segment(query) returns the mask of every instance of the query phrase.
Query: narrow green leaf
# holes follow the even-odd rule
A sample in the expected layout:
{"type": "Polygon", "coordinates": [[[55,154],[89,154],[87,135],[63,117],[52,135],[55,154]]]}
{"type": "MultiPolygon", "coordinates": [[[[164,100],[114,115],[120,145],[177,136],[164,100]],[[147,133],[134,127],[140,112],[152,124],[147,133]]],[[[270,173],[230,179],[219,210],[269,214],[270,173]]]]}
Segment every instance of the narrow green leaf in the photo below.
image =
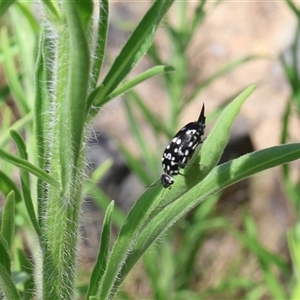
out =
{"type": "MultiPolygon", "coordinates": [[[[47,30],[45,28],[40,35],[34,80],[35,90],[34,117],[34,123],[37,157],[37,162],[39,167],[44,170],[50,170],[53,159],[54,152],[53,149],[53,143],[49,143],[49,137],[56,136],[55,131],[57,129],[57,125],[53,123],[53,97],[52,99],[54,76],[51,65],[55,59],[51,37],[47,34],[47,30]],[[52,123],[52,127],[48,125],[52,123]]],[[[38,211],[37,212],[39,221],[41,226],[42,220],[46,213],[46,202],[48,198],[49,189],[42,179],[38,179],[37,186],[38,211]]]]}
{"type": "Polygon", "coordinates": [[[9,273],[4,266],[0,263],[0,286],[2,287],[2,291],[5,297],[5,299],[8,299],[21,300],[20,296],[16,287],[9,273]]]}
{"type": "Polygon", "coordinates": [[[14,155],[12,155],[0,149],[0,158],[16,166],[25,170],[41,179],[57,188],[59,188],[60,187],[59,183],[48,174],[41,169],[30,163],[29,162],[14,155]]]}
{"type": "Polygon", "coordinates": [[[20,134],[16,131],[11,129],[10,134],[14,141],[17,147],[19,154],[20,157],[25,160],[28,160],[28,156],[25,143],[23,139],[20,134]]]}
{"type": "Polygon", "coordinates": [[[1,232],[4,239],[6,240],[9,251],[11,250],[12,242],[14,238],[15,224],[15,196],[14,191],[12,191],[7,195],[6,199],[2,216],[1,232]]]}
{"type": "Polygon", "coordinates": [[[111,228],[112,214],[114,206],[114,201],[112,201],[108,207],[103,221],[101,237],[100,244],[101,247],[98,254],[97,260],[92,273],[86,298],[87,300],[91,296],[97,296],[99,287],[99,282],[105,271],[108,258],[109,254],[109,250],[111,234],[111,228]]]}
{"type": "Polygon", "coordinates": [[[85,115],[87,94],[90,68],[90,55],[87,40],[75,2],[65,1],[63,3],[65,9],[69,38],[69,58],[72,63],[69,65],[66,91],[66,95],[63,104],[63,112],[60,116],[61,135],[60,140],[61,160],[62,166],[65,170],[61,178],[65,178],[68,169],[70,168],[69,161],[65,156],[70,156],[70,152],[66,153],[66,149],[70,148],[72,152],[74,166],[76,166],[81,152],[82,146],[83,133],[85,125],[85,115]],[[71,140],[66,139],[66,129],[71,132],[71,140]],[[65,128],[70,124],[70,128],[65,128]]]}
{"type": "Polygon", "coordinates": [[[4,196],[7,196],[9,192],[14,191],[15,195],[16,203],[20,202],[22,198],[21,194],[20,194],[19,190],[15,184],[6,174],[1,171],[0,172],[0,190],[4,196]]]}
{"type": "Polygon", "coordinates": [[[109,22],[109,4],[108,0],[104,0],[100,2],[99,3],[98,28],[97,33],[96,45],[93,57],[94,57],[92,69],[92,80],[93,78],[92,88],[94,89],[97,84],[102,67],[106,47],[108,30],[109,22]]]}
{"type": "Polygon", "coordinates": [[[47,45],[47,39],[43,32],[40,36],[38,54],[36,63],[35,78],[35,103],[34,107],[35,115],[34,113],[35,129],[35,135],[36,139],[37,149],[38,164],[40,168],[45,168],[45,151],[47,152],[45,143],[47,126],[49,126],[49,122],[48,115],[50,110],[50,106],[49,99],[47,93],[47,88],[45,82],[51,78],[47,78],[46,71],[47,67],[46,65],[46,61],[44,61],[43,53],[47,45]]]}
{"type": "Polygon", "coordinates": [[[103,82],[104,88],[98,96],[94,106],[99,106],[103,98],[110,94],[114,90],[133,68],[141,57],[146,53],[150,46],[156,30],[161,20],[174,1],[175,0],[164,0],[160,1],[155,1],[142,20],[132,34],[116,59],[113,64],[103,82]]]}
{"type": "MultiPolygon", "coordinates": [[[[21,182],[23,194],[23,196],[25,203],[27,211],[33,226],[36,232],[39,237],[41,236],[41,231],[39,225],[37,221],[36,215],[32,198],[31,196],[30,185],[29,173],[26,171],[22,170],[20,171],[21,175],[21,182]]],[[[21,136],[16,132],[17,131],[12,130],[11,135],[13,139],[17,146],[19,154],[20,157],[25,160],[28,160],[28,157],[25,143],[21,136]]]]}
{"type": "Polygon", "coordinates": [[[110,100],[127,92],[137,85],[147,80],[152,77],[163,74],[167,72],[175,71],[174,67],[170,66],[156,66],[140,74],[134,78],[128,81],[121,86],[117,88],[111,93],[105,97],[104,97],[102,101],[98,102],[97,101],[97,105],[103,105],[109,101],[110,100]]]}

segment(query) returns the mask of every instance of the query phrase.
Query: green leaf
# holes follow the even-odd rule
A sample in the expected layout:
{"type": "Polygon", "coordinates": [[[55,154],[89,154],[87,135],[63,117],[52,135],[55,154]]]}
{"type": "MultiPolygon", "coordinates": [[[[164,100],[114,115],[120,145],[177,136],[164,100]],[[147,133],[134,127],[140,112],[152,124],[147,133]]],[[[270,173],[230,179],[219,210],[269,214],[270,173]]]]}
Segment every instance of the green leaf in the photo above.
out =
{"type": "Polygon", "coordinates": [[[59,188],[60,187],[59,183],[48,174],[46,172],[32,164],[27,161],[16,156],[10,154],[0,149],[0,158],[16,166],[25,170],[41,179],[57,188],[59,188]]]}
{"type": "Polygon", "coordinates": [[[48,90],[46,83],[50,81],[50,75],[47,69],[47,60],[44,56],[48,56],[49,43],[49,39],[46,37],[44,31],[40,36],[38,54],[36,63],[35,76],[35,100],[34,111],[35,133],[37,148],[37,152],[38,166],[43,169],[45,169],[46,160],[45,153],[47,153],[49,146],[47,146],[46,138],[48,131],[48,127],[50,122],[49,118],[50,106],[50,100],[47,92],[48,90]]]}
{"type": "Polygon", "coordinates": [[[108,0],[103,0],[99,5],[98,26],[96,44],[95,50],[93,55],[94,59],[92,69],[92,80],[93,78],[92,88],[95,88],[96,84],[97,84],[102,67],[106,47],[108,30],[109,20],[109,5],[108,0]]]}
{"type": "Polygon", "coordinates": [[[15,196],[14,191],[12,191],[7,195],[2,216],[1,233],[4,239],[6,240],[9,251],[11,250],[12,242],[14,238],[15,224],[15,196]]]}
{"type": "Polygon", "coordinates": [[[84,113],[86,109],[86,104],[90,67],[90,57],[89,48],[86,37],[75,2],[69,1],[64,1],[63,3],[65,11],[69,38],[68,43],[69,59],[72,63],[68,67],[68,74],[65,98],[62,104],[62,111],[60,114],[60,144],[60,153],[62,188],[64,192],[69,184],[68,180],[71,171],[70,164],[76,171],[77,163],[82,160],[79,159],[82,149],[83,134],[84,130],[86,117],[84,113]],[[70,149],[72,162],[70,162],[70,152],[66,152],[66,149],[70,149]]]}
{"type": "Polygon", "coordinates": [[[174,71],[174,67],[170,66],[156,66],[140,74],[134,78],[128,81],[119,87],[117,88],[111,93],[104,98],[103,99],[98,105],[103,105],[109,101],[110,100],[117,97],[118,96],[127,92],[132,89],[132,88],[145,81],[152,77],[163,74],[167,72],[174,71]]]}
{"type": "Polygon", "coordinates": [[[97,260],[92,273],[86,298],[87,300],[91,296],[95,296],[98,292],[99,286],[99,282],[105,271],[108,258],[109,254],[109,250],[111,234],[111,228],[112,214],[114,206],[114,201],[112,201],[108,207],[103,221],[101,237],[100,244],[101,247],[98,254],[97,260]]]}
{"type": "MultiPolygon", "coordinates": [[[[26,171],[22,170],[20,171],[21,175],[21,182],[23,194],[23,196],[25,203],[27,211],[33,226],[36,232],[39,237],[41,236],[41,231],[39,225],[37,221],[36,215],[33,202],[31,195],[30,186],[30,182],[29,173],[26,171]]],[[[17,131],[11,130],[11,135],[18,148],[19,154],[20,157],[25,160],[28,160],[28,157],[25,143],[21,136],[16,132],[17,131]]]]}
{"type": "Polygon", "coordinates": [[[4,266],[0,262],[0,286],[2,287],[2,291],[5,297],[5,299],[8,299],[21,300],[20,296],[16,287],[9,273],[4,266]]]}
{"type": "MultiPolygon", "coordinates": [[[[53,160],[53,147],[52,143],[49,143],[49,137],[55,136],[54,132],[57,126],[53,124],[52,116],[53,112],[52,89],[51,83],[53,82],[53,74],[50,66],[55,59],[52,47],[53,40],[47,35],[47,30],[43,30],[40,36],[38,52],[37,56],[34,80],[35,93],[34,114],[34,123],[37,157],[37,162],[39,167],[44,170],[49,170],[51,169],[50,165],[53,160]],[[52,127],[48,125],[52,123],[52,127]]],[[[48,199],[49,188],[45,185],[43,180],[38,179],[37,186],[37,199],[39,199],[38,204],[38,219],[40,223],[46,212],[45,210],[46,206],[43,199],[48,199]]]]}
{"type": "Polygon", "coordinates": [[[133,68],[141,57],[147,52],[152,42],[156,30],[161,20],[174,1],[175,0],[163,0],[161,1],[155,1],[151,8],[147,12],[142,20],[132,34],[116,59],[102,83],[104,87],[98,95],[94,104],[96,106],[100,106],[104,98],[114,90],[133,68]]]}

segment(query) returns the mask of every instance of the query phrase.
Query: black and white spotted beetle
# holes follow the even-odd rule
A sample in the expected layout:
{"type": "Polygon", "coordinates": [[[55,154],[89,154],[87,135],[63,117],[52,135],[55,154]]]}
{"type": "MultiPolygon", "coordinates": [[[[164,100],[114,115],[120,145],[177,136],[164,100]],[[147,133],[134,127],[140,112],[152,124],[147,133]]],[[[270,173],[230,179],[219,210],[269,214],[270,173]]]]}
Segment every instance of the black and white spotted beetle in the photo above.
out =
{"type": "Polygon", "coordinates": [[[162,157],[162,165],[164,172],[161,176],[161,182],[164,188],[170,187],[174,182],[172,176],[175,175],[180,174],[179,171],[180,168],[184,169],[189,161],[193,155],[196,148],[199,144],[203,142],[202,137],[204,133],[206,116],[205,118],[204,113],[204,104],[203,104],[201,112],[197,121],[189,123],[179,130],[165,150],[162,157]]]}

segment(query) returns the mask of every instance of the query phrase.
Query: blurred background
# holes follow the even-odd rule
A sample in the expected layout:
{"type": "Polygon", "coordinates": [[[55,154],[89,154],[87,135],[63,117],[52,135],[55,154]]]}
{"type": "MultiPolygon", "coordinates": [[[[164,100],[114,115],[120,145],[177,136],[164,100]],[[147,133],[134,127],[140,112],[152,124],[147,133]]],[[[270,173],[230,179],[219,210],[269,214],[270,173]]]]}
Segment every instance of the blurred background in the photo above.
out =
{"type": "MultiPolygon", "coordinates": [[[[116,234],[127,213],[141,194],[161,173],[161,154],[172,136],[185,124],[197,119],[204,102],[207,119],[206,137],[224,107],[240,92],[254,82],[258,87],[246,102],[232,129],[231,138],[220,163],[253,151],[289,142],[298,142],[300,138],[299,121],[300,106],[299,63],[299,37],[300,11],[289,1],[187,1],[174,4],[156,34],[153,46],[133,71],[132,77],[157,64],[172,65],[176,70],[147,81],[125,95],[110,102],[102,108],[92,127],[88,142],[87,158],[88,172],[92,179],[87,184],[86,199],[83,205],[83,216],[79,285],[84,285],[89,275],[98,252],[103,210],[113,198],[119,206],[114,219],[114,229],[116,234]],[[107,170],[97,175],[98,166],[107,170]]],[[[300,247],[297,231],[299,219],[299,161],[292,165],[269,170],[228,188],[220,194],[211,197],[177,223],[150,249],[124,282],[119,299],[283,299],[288,295],[296,295],[296,280],[293,273],[296,254],[300,247]]],[[[33,100],[33,73],[41,22],[38,7],[35,3],[23,3],[10,9],[1,20],[0,92],[0,147],[11,148],[6,131],[14,123],[26,135],[30,145],[32,120],[30,116],[33,100]],[[22,96],[32,100],[26,108],[22,101],[22,96]],[[12,61],[5,59],[8,52],[12,61]]],[[[110,26],[105,65],[110,66],[133,29],[151,5],[151,1],[110,1],[110,26]]],[[[14,175],[15,170],[4,163],[1,170],[14,175]]]]}

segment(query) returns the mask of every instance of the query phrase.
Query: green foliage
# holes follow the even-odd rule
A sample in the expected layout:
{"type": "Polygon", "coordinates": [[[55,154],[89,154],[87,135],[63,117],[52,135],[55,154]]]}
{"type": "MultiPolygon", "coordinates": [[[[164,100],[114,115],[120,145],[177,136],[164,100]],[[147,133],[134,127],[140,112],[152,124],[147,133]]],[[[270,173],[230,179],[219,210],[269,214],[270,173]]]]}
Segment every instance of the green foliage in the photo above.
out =
{"type": "MultiPolygon", "coordinates": [[[[229,185],[262,171],[300,158],[300,143],[287,144],[251,153],[218,166],[217,164],[229,138],[230,129],[242,105],[254,90],[254,85],[248,87],[226,106],[204,143],[193,164],[184,170],[186,176],[178,177],[171,190],[164,190],[161,185],[151,186],[139,199],[126,217],[95,184],[111,166],[112,162],[107,161],[94,172],[91,179],[85,182],[84,163],[86,132],[100,108],[115,97],[125,93],[130,96],[123,102],[138,147],[146,161],[145,169],[124,145],[120,146],[129,163],[145,184],[149,184],[157,177],[160,157],[145,145],[145,140],[134,113],[136,107],[147,120],[154,135],[172,136],[184,107],[196,98],[203,88],[227,72],[255,57],[250,56],[229,64],[186,93],[185,87],[190,79],[186,50],[197,28],[205,18],[205,1],[200,1],[190,21],[187,16],[187,3],[180,2],[179,27],[172,27],[166,19],[168,36],[174,48],[174,60],[176,71],[170,74],[175,68],[163,64],[153,40],[157,28],[174,1],[155,1],[133,31],[100,84],[98,83],[102,70],[108,36],[109,4],[107,0],[102,1],[93,17],[93,2],[52,1],[44,0],[42,4],[47,21],[40,26],[32,14],[32,3],[20,3],[12,1],[0,2],[0,14],[8,14],[13,22],[2,26],[0,59],[6,78],[6,85],[0,90],[0,99],[2,123],[0,142],[0,190],[6,201],[1,214],[0,249],[0,294],[7,299],[30,299],[35,296],[44,299],[75,299],[76,292],[85,294],[86,299],[110,299],[116,295],[123,280],[145,252],[147,260],[145,264],[157,299],[164,299],[170,295],[177,299],[199,299],[199,294],[188,290],[198,250],[209,230],[225,227],[244,247],[256,257],[263,272],[263,279],[259,285],[249,278],[230,277],[212,290],[204,291],[201,296],[213,295],[241,288],[247,289],[249,295],[257,297],[267,291],[275,298],[284,298],[287,294],[272,271],[275,265],[286,277],[289,271],[285,262],[281,257],[271,253],[259,243],[254,222],[248,214],[244,218],[245,233],[241,234],[231,227],[226,219],[221,217],[210,218],[219,192],[229,185]],[[82,199],[85,194],[92,194],[98,203],[106,212],[102,227],[99,253],[87,286],[80,283],[81,288],[76,289],[80,210],[82,199]],[[170,113],[168,122],[164,122],[151,112],[140,96],[131,89],[140,83],[156,75],[163,75],[163,83],[168,95],[170,113]],[[172,235],[157,248],[147,249],[177,221],[195,208],[191,223],[185,225],[186,233],[183,238],[187,251],[174,254],[170,242],[172,235]],[[127,76],[148,50],[155,66],[127,81],[127,76]],[[29,240],[30,259],[25,253],[18,232],[19,224],[25,224],[24,237],[29,240]],[[111,229],[113,223],[121,229],[113,245],[111,229]],[[20,187],[13,182],[13,167],[18,167],[20,187]],[[7,101],[7,95],[12,96],[17,111],[11,111],[7,101]],[[11,141],[13,141],[18,154],[11,154],[11,141]],[[162,273],[157,275],[157,260],[162,265],[162,273]],[[91,31],[96,33],[94,40],[90,35],[91,31]],[[15,64],[17,58],[19,66],[15,64]]],[[[295,231],[288,236],[294,264],[298,265],[298,236],[295,231]]],[[[294,295],[300,292],[297,284],[294,295]]],[[[287,109],[285,124],[290,113],[287,109]]],[[[282,137],[286,137],[287,124],[282,137]]],[[[285,166],[285,175],[290,174],[285,166]]]]}

